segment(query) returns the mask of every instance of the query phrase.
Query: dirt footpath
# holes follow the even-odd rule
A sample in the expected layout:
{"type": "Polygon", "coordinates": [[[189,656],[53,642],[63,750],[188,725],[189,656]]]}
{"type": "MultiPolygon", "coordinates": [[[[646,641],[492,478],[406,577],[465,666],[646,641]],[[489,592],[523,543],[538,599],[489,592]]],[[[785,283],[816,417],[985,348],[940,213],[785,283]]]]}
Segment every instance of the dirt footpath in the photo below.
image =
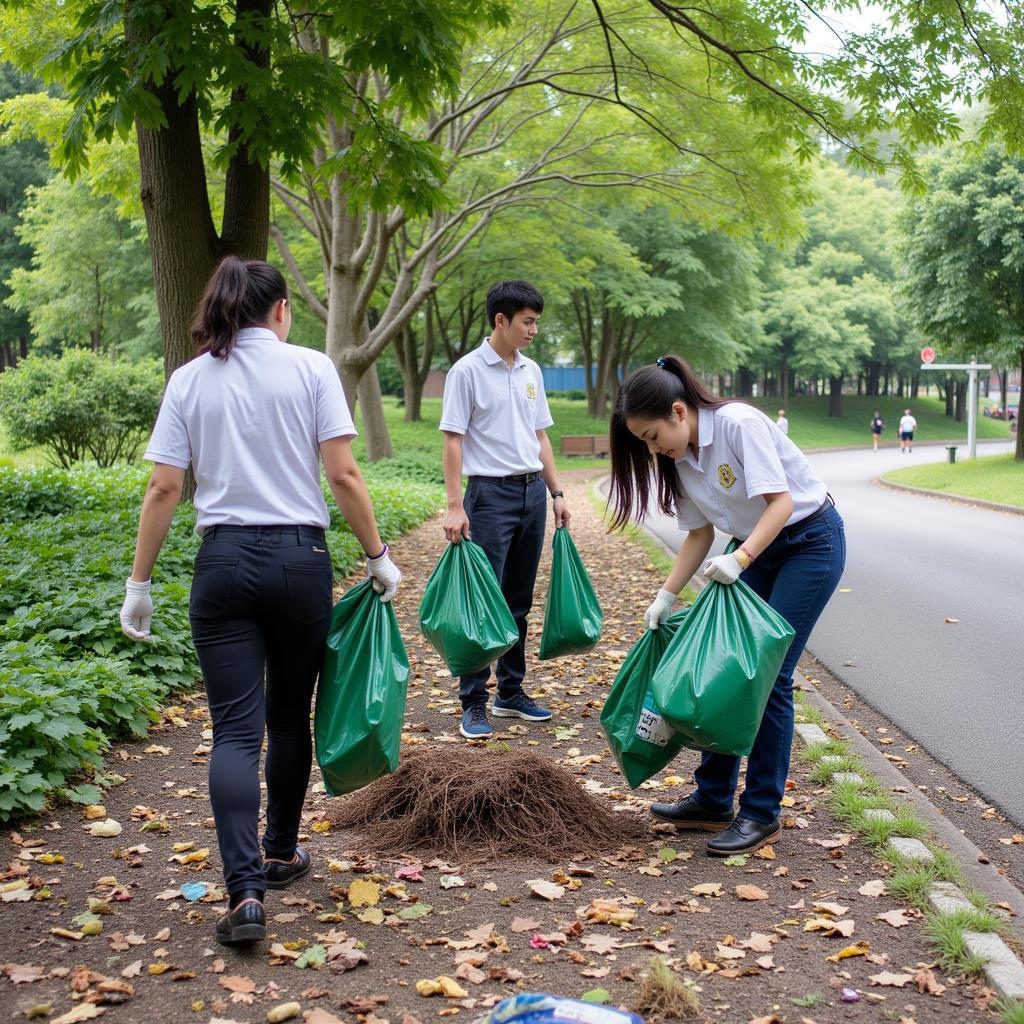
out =
{"type": "MultiPolygon", "coordinates": [[[[314,873],[285,892],[267,894],[269,941],[243,952],[218,947],[211,928],[224,907],[219,860],[205,786],[210,722],[199,694],[180,700],[144,741],[116,745],[107,765],[126,780],[108,791],[102,810],[67,806],[0,839],[5,890],[0,908],[0,1002],[7,1020],[34,1013],[67,1023],[102,1015],[115,1022],[261,1022],[274,1007],[294,1001],[311,1024],[475,1018],[505,996],[527,990],[575,997],[603,988],[611,1005],[630,1005],[650,957],[660,955],[697,996],[700,1020],[730,1022],[983,1022],[996,1020],[987,989],[944,974],[931,960],[919,920],[884,892],[886,869],[859,840],[847,837],[825,807],[825,795],[794,762],[782,841],[763,855],[723,860],[705,856],[702,836],[653,827],[646,847],[583,851],[566,863],[502,861],[471,867],[394,851],[374,859],[351,854],[352,837],[330,826],[333,807],[314,773],[301,838],[314,857],[314,873]],[[915,976],[895,987],[894,975],[915,976]]],[[[634,795],[624,786],[599,727],[600,709],[617,669],[642,628],[641,615],[662,581],[640,547],[607,536],[589,498],[588,474],[567,474],[573,534],[606,612],[603,643],[588,655],[542,663],[535,660],[551,549],[543,561],[529,650],[528,690],[557,712],[552,722],[539,725],[496,719],[494,742],[544,753],[574,773],[588,792],[628,813],[654,799],[673,799],[689,792],[696,755],[688,752],[634,795]]],[[[444,544],[438,517],[392,545],[406,578],[396,605],[412,666],[404,743],[464,745],[458,734],[457,684],[417,631],[418,598],[444,544]]]]}

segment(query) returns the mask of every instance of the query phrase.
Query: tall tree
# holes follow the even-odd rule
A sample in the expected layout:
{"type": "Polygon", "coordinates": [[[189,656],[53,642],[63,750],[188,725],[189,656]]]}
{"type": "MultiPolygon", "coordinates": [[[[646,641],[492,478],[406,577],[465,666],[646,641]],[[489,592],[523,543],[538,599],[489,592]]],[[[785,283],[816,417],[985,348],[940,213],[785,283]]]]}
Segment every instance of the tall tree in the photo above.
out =
{"type": "MultiPolygon", "coordinates": [[[[401,334],[404,360],[409,365],[407,324],[462,252],[501,218],[506,227],[522,212],[546,203],[587,204],[577,193],[633,188],[688,206],[694,215],[711,219],[747,217],[781,220],[795,179],[783,172],[778,154],[751,152],[749,116],[708,78],[705,63],[670,46],[662,21],[625,0],[599,18],[583,3],[554,4],[535,0],[520,6],[516,23],[467,50],[462,89],[452,99],[440,98],[425,118],[402,117],[400,124],[423,143],[437,147],[446,177],[446,202],[425,215],[411,202],[382,206],[370,196],[357,206],[348,171],[331,153],[348,144],[352,129],[345,121],[329,117],[324,132],[325,143],[315,155],[318,173],[307,176],[304,193],[274,181],[277,196],[318,240],[323,291],[312,289],[280,230],[271,232],[303,295],[326,323],[328,353],[337,361],[349,394],[353,394],[381,351],[401,334]],[[648,60],[614,67],[607,62],[605,27],[641,38],[653,34],[648,60]],[[656,128],[639,110],[639,100],[657,86],[667,111],[656,128]]],[[[369,408],[363,405],[370,455],[387,451],[382,414],[367,421],[369,408]]],[[[382,74],[360,83],[374,102],[387,104],[391,85],[382,74]]],[[[304,34],[306,50],[325,52],[327,43],[313,32],[304,34]]]]}
{"type": "Polygon", "coordinates": [[[34,344],[47,349],[82,346],[137,357],[159,353],[159,339],[151,275],[142,225],[120,217],[112,198],[94,195],[84,181],[70,182],[58,175],[42,188],[32,189],[15,233],[31,253],[31,266],[15,268],[10,277],[8,304],[30,320],[34,344]]]}
{"type": "Polygon", "coordinates": [[[192,355],[187,325],[214,262],[226,253],[265,258],[269,224],[269,163],[278,158],[287,177],[310,165],[325,116],[345,117],[361,126],[348,157],[368,178],[387,170],[389,186],[402,193],[407,172],[423,163],[423,152],[402,147],[388,113],[360,94],[356,83],[373,69],[386,72],[397,102],[422,110],[436,87],[454,88],[461,42],[471,27],[504,14],[498,0],[416,0],[384,5],[371,0],[333,0],[314,9],[292,10],[274,0],[213,0],[200,4],[184,0],[73,0],[58,6],[27,0],[0,13],[0,24],[15,61],[64,86],[73,104],[60,149],[62,164],[72,176],[85,167],[91,142],[134,130],[137,138],[141,184],[168,373],[192,355]],[[204,151],[204,131],[217,141],[213,163],[223,174],[223,195],[212,197],[204,151]],[[297,43],[300,32],[308,28],[333,41],[332,53],[308,52],[297,43]],[[222,212],[217,224],[212,211],[218,204],[222,212]]]}
{"type": "MultiPolygon", "coordinates": [[[[982,356],[1004,366],[1011,355],[1024,373],[1024,160],[991,145],[980,152],[965,148],[948,147],[928,165],[929,192],[909,202],[902,221],[903,235],[901,250],[905,263],[904,287],[908,308],[920,330],[945,354],[956,357],[982,356]]],[[[1024,462],[1024,431],[1017,429],[1016,459],[1024,462]]]]}
{"type": "MultiPolygon", "coordinates": [[[[9,288],[8,281],[15,268],[29,266],[32,250],[18,238],[15,228],[29,188],[44,185],[50,174],[45,147],[35,138],[23,138],[0,144],[0,369],[15,365],[19,358],[27,354],[30,329],[28,316],[8,305],[9,288]]],[[[36,79],[20,73],[8,63],[0,63],[0,103],[21,93],[38,91],[40,84],[36,79]]]]}

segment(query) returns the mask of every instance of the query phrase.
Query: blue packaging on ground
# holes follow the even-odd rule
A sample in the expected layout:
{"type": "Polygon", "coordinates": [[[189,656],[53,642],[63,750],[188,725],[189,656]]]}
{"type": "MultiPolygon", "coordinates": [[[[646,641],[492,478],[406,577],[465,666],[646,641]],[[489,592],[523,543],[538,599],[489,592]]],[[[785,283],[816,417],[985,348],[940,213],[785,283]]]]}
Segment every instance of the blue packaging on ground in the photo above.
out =
{"type": "Polygon", "coordinates": [[[579,1000],[540,994],[520,994],[504,1000],[478,1020],[476,1024],[506,1024],[513,1021],[517,1024],[644,1024],[643,1019],[636,1014],[605,1006],[579,1000]]]}

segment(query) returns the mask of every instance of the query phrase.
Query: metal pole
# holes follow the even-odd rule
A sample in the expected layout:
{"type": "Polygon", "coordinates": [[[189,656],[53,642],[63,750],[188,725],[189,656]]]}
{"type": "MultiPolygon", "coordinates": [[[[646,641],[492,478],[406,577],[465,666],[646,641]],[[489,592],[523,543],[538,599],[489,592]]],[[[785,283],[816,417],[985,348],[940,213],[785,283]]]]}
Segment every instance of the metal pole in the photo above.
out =
{"type": "Polygon", "coordinates": [[[968,438],[969,458],[976,459],[977,434],[977,424],[978,374],[976,358],[972,356],[969,371],[968,418],[968,438]]]}

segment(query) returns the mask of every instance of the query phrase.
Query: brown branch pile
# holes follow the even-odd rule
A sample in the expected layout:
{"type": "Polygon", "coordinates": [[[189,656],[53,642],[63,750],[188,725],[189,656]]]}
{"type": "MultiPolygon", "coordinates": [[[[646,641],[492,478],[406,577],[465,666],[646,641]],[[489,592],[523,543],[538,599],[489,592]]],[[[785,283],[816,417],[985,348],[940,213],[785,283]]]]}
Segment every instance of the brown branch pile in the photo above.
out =
{"type": "Polygon", "coordinates": [[[635,814],[612,811],[607,804],[582,791],[573,775],[547,757],[528,751],[508,751],[461,747],[431,747],[404,754],[397,770],[344,799],[332,818],[333,824],[362,833],[354,848],[368,853],[394,855],[409,852],[427,852],[464,862],[492,859],[540,859],[552,861],[617,849],[649,838],[648,825],[635,814]]]}

